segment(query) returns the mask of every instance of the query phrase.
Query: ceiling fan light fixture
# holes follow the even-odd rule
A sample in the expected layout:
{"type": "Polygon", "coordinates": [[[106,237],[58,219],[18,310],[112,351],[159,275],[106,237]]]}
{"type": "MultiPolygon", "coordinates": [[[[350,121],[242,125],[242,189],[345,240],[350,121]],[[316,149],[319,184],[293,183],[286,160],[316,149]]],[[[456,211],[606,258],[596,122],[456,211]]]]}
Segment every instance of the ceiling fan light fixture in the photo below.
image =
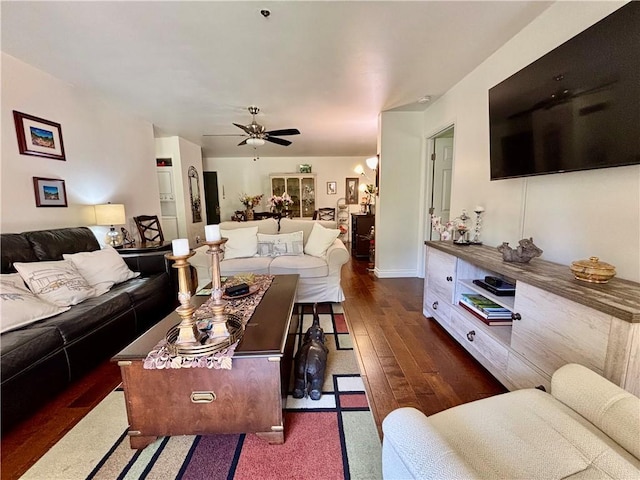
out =
{"type": "Polygon", "coordinates": [[[246,140],[246,144],[249,145],[256,147],[257,146],[261,146],[265,144],[265,140],[264,140],[260,138],[249,138],[246,140]]]}

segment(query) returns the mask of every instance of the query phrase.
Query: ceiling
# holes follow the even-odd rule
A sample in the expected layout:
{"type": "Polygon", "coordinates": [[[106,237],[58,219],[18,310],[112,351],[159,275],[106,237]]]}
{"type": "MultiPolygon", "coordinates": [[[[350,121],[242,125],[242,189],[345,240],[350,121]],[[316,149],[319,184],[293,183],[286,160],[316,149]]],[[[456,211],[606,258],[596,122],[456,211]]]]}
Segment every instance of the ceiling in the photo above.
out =
{"type": "Polygon", "coordinates": [[[261,110],[256,119],[268,129],[299,128],[301,135],[286,137],[294,143],[287,147],[267,143],[256,151],[261,156],[367,156],[375,154],[379,112],[391,109],[420,110],[429,106],[416,101],[426,95],[436,100],[551,4],[539,1],[283,1],[37,2],[1,1],[1,47],[4,52],[72,84],[87,89],[154,124],[156,136],[180,136],[202,146],[206,157],[254,156],[253,146],[236,146],[243,137],[202,137],[206,134],[242,134],[231,122],[247,125],[252,119],[246,107],[257,104],[261,110]],[[262,8],[270,11],[268,18],[260,14],[262,8]]]}

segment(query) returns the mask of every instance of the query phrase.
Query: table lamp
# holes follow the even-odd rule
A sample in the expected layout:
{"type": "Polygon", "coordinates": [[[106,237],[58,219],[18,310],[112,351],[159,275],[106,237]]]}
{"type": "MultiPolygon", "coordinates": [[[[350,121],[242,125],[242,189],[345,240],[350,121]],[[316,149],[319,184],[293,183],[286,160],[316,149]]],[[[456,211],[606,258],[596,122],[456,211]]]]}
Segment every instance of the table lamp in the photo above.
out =
{"type": "Polygon", "coordinates": [[[105,204],[95,205],[96,224],[99,225],[110,226],[110,229],[106,236],[105,243],[113,247],[118,247],[122,245],[123,239],[122,234],[114,229],[114,225],[120,225],[125,224],[126,220],[125,208],[123,204],[113,204],[109,203],[105,204]]]}

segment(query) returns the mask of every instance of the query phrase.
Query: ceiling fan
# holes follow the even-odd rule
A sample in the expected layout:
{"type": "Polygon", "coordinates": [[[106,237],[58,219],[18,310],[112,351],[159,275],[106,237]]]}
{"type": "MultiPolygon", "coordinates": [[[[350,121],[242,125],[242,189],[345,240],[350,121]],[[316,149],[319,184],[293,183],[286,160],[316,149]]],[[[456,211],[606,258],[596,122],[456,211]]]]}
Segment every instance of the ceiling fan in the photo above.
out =
{"type": "Polygon", "coordinates": [[[279,145],[286,146],[291,145],[291,141],[277,137],[282,136],[297,135],[301,132],[297,129],[283,129],[266,131],[264,126],[257,123],[254,116],[261,110],[256,106],[249,106],[248,110],[252,117],[252,122],[247,125],[243,125],[236,123],[232,124],[243,130],[245,134],[211,134],[202,136],[247,136],[244,140],[237,145],[239,146],[246,145],[250,145],[254,147],[264,145],[265,141],[271,142],[279,145]]]}

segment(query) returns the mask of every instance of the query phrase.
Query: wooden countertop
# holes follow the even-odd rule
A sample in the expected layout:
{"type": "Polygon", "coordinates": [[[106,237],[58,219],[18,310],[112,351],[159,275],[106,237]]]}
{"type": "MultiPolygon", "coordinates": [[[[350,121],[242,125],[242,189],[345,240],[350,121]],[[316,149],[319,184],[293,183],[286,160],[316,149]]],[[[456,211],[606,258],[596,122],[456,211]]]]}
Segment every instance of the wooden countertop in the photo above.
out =
{"type": "Polygon", "coordinates": [[[631,323],[640,323],[640,284],[615,277],[605,284],[598,284],[585,282],[575,279],[569,267],[536,258],[525,264],[519,263],[505,262],[502,258],[502,254],[494,247],[479,245],[456,246],[452,242],[436,241],[426,241],[425,245],[455,256],[480,267],[497,273],[511,280],[520,281],[631,323]]]}

